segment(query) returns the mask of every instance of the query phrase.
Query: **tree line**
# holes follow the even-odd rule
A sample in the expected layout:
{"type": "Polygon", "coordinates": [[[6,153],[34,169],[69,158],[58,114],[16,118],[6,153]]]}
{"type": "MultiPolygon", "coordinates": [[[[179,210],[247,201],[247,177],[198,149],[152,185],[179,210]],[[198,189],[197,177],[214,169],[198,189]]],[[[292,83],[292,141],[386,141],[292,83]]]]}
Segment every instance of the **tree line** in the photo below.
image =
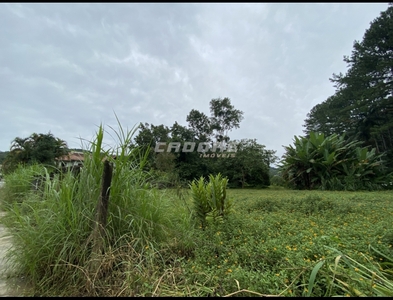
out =
{"type": "Polygon", "coordinates": [[[229,179],[228,187],[266,187],[270,185],[269,169],[271,164],[277,160],[274,150],[267,150],[264,145],[257,143],[256,139],[231,140],[228,132],[240,127],[240,123],[243,119],[243,112],[233,106],[228,97],[212,99],[210,103],[210,116],[193,108],[185,118],[189,126],[182,126],[176,122],[170,127],[163,125],[155,125],[147,123],[139,123],[140,130],[134,141],[133,147],[141,147],[144,151],[148,151],[149,163],[146,167],[154,171],[157,178],[162,184],[185,183],[201,177],[208,178],[210,174],[216,175],[221,174],[229,179]],[[232,155],[221,154],[221,148],[207,150],[202,154],[197,151],[187,152],[168,150],[168,144],[177,142],[181,144],[185,142],[204,143],[212,145],[227,145],[232,141],[236,147],[236,152],[232,155]],[[158,142],[167,144],[163,152],[154,152],[158,142]]]}
{"type": "MultiPolygon", "coordinates": [[[[240,127],[240,123],[243,119],[243,112],[235,108],[231,103],[230,98],[216,98],[210,101],[210,116],[193,108],[185,118],[189,126],[183,126],[175,122],[171,127],[146,123],[139,123],[139,130],[129,146],[131,148],[139,147],[139,153],[143,153],[147,161],[144,168],[150,172],[152,183],[160,187],[187,186],[192,180],[203,177],[208,178],[210,174],[223,176],[229,179],[228,187],[266,187],[270,185],[269,169],[271,164],[276,161],[275,151],[266,149],[264,145],[257,143],[256,139],[245,139],[230,141],[229,132],[240,127]],[[186,143],[206,146],[202,152],[197,149],[185,152],[170,148],[171,143],[181,145],[186,143]],[[234,146],[232,153],[227,148],[231,141],[234,146]],[[162,144],[159,152],[155,151],[158,142],[162,144]]],[[[70,152],[65,141],[55,137],[51,133],[45,134],[34,133],[26,138],[17,137],[13,141],[9,151],[3,162],[4,173],[9,173],[13,171],[20,165],[39,163],[55,167],[55,159],[70,152]]]]}
{"type": "Polygon", "coordinates": [[[330,79],[336,89],[335,94],[312,108],[305,119],[304,130],[305,136],[295,137],[293,145],[285,147],[286,151],[282,158],[280,168],[283,181],[290,187],[300,189],[361,190],[374,190],[384,188],[393,188],[393,64],[393,6],[390,4],[386,11],[382,12],[370,25],[366,31],[361,42],[355,40],[351,56],[344,56],[344,60],[348,65],[348,71],[344,74],[334,74],[330,79]]]}
{"type": "Polygon", "coordinates": [[[346,74],[334,74],[330,79],[336,89],[334,94],[321,103],[314,106],[308,114],[304,126],[304,132],[308,137],[311,132],[320,132],[328,136],[334,134],[344,134],[348,140],[360,140],[362,144],[370,149],[375,148],[376,153],[385,153],[385,163],[388,168],[393,171],[393,7],[390,3],[386,11],[381,12],[380,16],[375,19],[370,23],[370,27],[366,30],[362,41],[354,41],[353,50],[351,56],[344,56],[344,61],[349,66],[346,74]]]}
{"type": "MultiPolygon", "coordinates": [[[[295,136],[292,145],[284,146],[285,152],[279,162],[279,171],[272,177],[273,183],[297,189],[356,190],[366,189],[373,190],[385,187],[392,188],[393,171],[393,7],[390,3],[388,8],[372,21],[365,33],[362,41],[354,41],[352,56],[344,56],[344,61],[349,65],[346,74],[334,74],[330,79],[336,89],[334,94],[312,108],[304,121],[304,136],[295,136]]],[[[237,141],[230,141],[229,132],[240,127],[244,114],[232,105],[228,97],[210,100],[210,116],[193,108],[185,118],[189,126],[183,126],[175,122],[171,127],[140,122],[139,130],[130,147],[139,147],[146,156],[148,162],[145,166],[152,176],[152,181],[161,186],[173,186],[218,173],[229,179],[228,186],[235,187],[265,187],[271,184],[269,173],[270,164],[278,161],[274,150],[268,150],[254,139],[244,139],[237,141]],[[182,144],[186,142],[193,143],[218,144],[236,142],[236,154],[232,157],[217,155],[211,148],[202,154],[197,151],[182,152],[168,146],[182,144]],[[157,146],[164,145],[161,152],[155,151],[157,146]]],[[[8,153],[3,162],[3,171],[12,171],[18,163],[53,163],[54,158],[67,153],[66,143],[50,134],[34,134],[27,138],[15,138],[8,153]]]]}

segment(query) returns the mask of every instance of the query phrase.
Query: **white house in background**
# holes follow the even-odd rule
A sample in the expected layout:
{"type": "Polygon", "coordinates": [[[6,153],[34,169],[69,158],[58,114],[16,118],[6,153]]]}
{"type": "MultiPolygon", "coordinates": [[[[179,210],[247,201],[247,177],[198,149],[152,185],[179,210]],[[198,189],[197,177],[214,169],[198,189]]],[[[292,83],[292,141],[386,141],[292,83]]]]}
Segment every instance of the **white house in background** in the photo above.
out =
{"type": "Polygon", "coordinates": [[[73,167],[77,166],[79,167],[83,166],[84,158],[84,153],[82,152],[71,151],[69,154],[62,156],[56,159],[57,161],[57,167],[61,168],[64,167],[68,168],[69,167],[73,167]]]}

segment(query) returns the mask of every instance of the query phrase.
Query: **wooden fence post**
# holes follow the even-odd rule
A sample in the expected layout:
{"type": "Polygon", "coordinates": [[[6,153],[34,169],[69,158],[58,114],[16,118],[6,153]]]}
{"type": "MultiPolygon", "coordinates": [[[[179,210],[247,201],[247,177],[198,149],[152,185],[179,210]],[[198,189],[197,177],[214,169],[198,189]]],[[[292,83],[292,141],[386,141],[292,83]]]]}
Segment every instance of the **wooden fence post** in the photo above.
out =
{"type": "Polygon", "coordinates": [[[86,246],[92,241],[92,248],[90,265],[89,269],[93,272],[97,272],[100,266],[100,262],[99,258],[102,253],[104,246],[105,230],[107,219],[110,190],[113,168],[109,161],[105,159],[102,178],[101,193],[97,204],[96,211],[96,218],[94,228],[90,236],[87,241],[86,246]]]}

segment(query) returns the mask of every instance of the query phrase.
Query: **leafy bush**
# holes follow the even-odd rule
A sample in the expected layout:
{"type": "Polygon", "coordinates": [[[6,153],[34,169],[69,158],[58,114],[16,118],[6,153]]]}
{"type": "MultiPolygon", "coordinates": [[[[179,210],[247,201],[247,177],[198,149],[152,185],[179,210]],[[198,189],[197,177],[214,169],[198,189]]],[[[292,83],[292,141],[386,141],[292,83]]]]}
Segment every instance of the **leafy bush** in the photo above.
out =
{"type": "Polygon", "coordinates": [[[209,174],[209,182],[205,182],[205,179],[201,176],[199,180],[193,180],[190,185],[194,206],[194,212],[196,217],[199,221],[202,228],[205,228],[207,221],[211,220],[214,222],[218,221],[222,222],[225,217],[229,214],[232,205],[232,201],[228,199],[226,191],[228,181],[227,177],[223,178],[219,172],[216,176],[209,174]]]}
{"type": "Polygon", "coordinates": [[[280,167],[282,176],[289,186],[295,189],[347,190],[353,191],[358,190],[377,190],[382,189],[384,184],[391,178],[391,174],[387,174],[384,164],[384,154],[377,154],[375,148],[370,150],[366,147],[361,147],[361,141],[350,141],[346,139],[344,134],[342,135],[333,134],[327,137],[322,133],[310,132],[309,137],[299,137],[295,136],[294,145],[287,146],[280,167]]]}

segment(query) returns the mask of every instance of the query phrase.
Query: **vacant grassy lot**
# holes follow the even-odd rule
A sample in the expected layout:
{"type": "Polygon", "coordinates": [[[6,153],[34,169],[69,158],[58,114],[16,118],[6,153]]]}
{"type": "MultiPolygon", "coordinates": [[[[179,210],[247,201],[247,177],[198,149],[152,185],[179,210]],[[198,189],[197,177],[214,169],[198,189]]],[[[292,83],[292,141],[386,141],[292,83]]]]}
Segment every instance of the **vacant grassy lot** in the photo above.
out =
{"type": "MultiPolygon", "coordinates": [[[[234,211],[227,222],[221,225],[214,226],[203,232],[204,242],[202,248],[194,249],[193,256],[188,258],[184,268],[187,277],[208,287],[215,288],[223,295],[235,292],[240,289],[245,289],[263,294],[300,295],[308,295],[311,271],[320,260],[325,262],[316,274],[312,295],[334,295],[357,294],[352,289],[329,284],[333,276],[331,266],[339,254],[335,249],[362,263],[370,266],[379,263],[389,266],[388,258],[392,257],[393,231],[391,227],[393,219],[393,192],[342,192],[298,191],[266,189],[267,190],[228,190],[228,196],[234,199],[234,211]],[[370,245],[376,250],[371,250],[370,245]]],[[[341,273],[336,277],[356,290],[369,295],[373,294],[372,288],[362,283],[368,278],[356,277],[356,272],[341,273]]]]}
{"type": "MultiPolygon", "coordinates": [[[[17,250],[12,255],[19,263],[19,270],[30,280],[36,295],[89,296],[225,296],[280,295],[284,296],[393,295],[393,288],[391,275],[393,234],[391,227],[393,219],[393,192],[344,192],[294,191],[272,188],[260,190],[227,190],[227,196],[234,200],[233,210],[222,223],[210,223],[204,231],[192,220],[193,203],[188,189],[155,190],[143,185],[128,189],[123,177],[115,178],[108,220],[108,240],[97,272],[91,272],[87,243],[91,228],[90,224],[97,197],[96,189],[77,188],[81,182],[86,186],[94,186],[95,182],[76,181],[70,176],[60,181],[49,182],[41,195],[29,190],[29,181],[18,176],[13,183],[11,176],[2,190],[1,199],[8,216],[1,221],[12,231],[17,250]]],[[[92,177],[87,173],[83,181],[92,177]]]]}

